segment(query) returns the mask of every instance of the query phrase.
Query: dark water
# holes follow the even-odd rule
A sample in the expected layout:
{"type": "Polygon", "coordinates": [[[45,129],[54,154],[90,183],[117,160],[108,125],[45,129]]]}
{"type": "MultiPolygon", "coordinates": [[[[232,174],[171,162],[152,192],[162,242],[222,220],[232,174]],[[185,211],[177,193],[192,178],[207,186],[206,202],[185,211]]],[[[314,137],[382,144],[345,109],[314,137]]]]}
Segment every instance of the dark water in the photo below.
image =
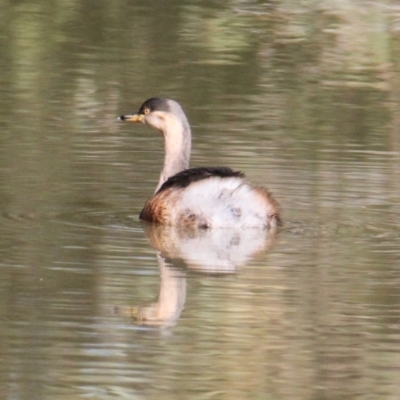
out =
{"type": "Polygon", "coordinates": [[[244,2],[155,2],[26,1],[10,3],[3,1],[0,37],[0,399],[160,399],[395,399],[400,397],[400,107],[400,8],[392,2],[244,2]],[[137,216],[143,204],[155,189],[162,163],[162,140],[158,133],[141,126],[118,123],[115,116],[136,110],[146,98],[157,95],[176,98],[183,106],[194,129],[192,165],[228,165],[243,171],[254,183],[267,185],[282,205],[285,225],[278,234],[259,232],[204,232],[186,236],[178,231],[140,225],[137,216]]]}

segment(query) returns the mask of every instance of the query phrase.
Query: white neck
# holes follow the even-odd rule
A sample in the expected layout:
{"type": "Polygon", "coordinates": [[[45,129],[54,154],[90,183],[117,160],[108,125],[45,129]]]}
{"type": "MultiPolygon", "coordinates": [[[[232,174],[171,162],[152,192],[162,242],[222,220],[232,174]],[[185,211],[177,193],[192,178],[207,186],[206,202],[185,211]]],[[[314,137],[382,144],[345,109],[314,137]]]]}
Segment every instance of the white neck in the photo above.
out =
{"type": "Polygon", "coordinates": [[[165,150],[164,166],[160,176],[159,182],[155,191],[156,193],[162,185],[168,178],[189,167],[190,154],[191,150],[191,132],[189,124],[185,116],[182,119],[182,115],[179,119],[170,114],[164,126],[168,127],[163,130],[165,150]]]}

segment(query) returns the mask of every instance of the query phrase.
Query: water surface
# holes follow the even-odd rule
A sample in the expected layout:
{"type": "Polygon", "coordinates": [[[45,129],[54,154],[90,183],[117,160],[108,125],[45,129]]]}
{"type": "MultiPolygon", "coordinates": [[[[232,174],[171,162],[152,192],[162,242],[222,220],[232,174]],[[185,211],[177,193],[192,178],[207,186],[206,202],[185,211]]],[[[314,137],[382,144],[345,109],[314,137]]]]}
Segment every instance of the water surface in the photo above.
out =
{"type": "Polygon", "coordinates": [[[88,2],[66,1],[51,5],[37,0],[5,5],[1,24],[0,161],[0,398],[4,399],[159,399],[288,399],[391,399],[399,397],[400,283],[400,230],[399,33],[400,9],[391,3],[320,2],[316,5],[282,1],[262,5],[255,2],[232,1],[222,5],[176,1],[164,6],[156,2],[88,2]],[[193,128],[192,166],[227,165],[243,171],[254,183],[267,186],[281,203],[285,225],[278,233],[252,232],[201,233],[185,236],[175,231],[155,230],[139,223],[137,215],[146,199],[154,192],[162,162],[162,137],[144,126],[118,123],[117,115],[137,110],[145,99],[157,95],[175,98],[184,106],[193,128]]]}

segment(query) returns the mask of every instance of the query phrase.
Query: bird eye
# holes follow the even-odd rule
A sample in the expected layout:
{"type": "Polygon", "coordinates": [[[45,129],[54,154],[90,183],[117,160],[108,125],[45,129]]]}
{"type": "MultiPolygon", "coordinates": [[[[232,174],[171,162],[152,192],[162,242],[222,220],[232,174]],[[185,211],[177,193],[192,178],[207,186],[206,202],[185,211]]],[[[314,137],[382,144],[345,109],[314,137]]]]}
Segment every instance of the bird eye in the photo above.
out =
{"type": "Polygon", "coordinates": [[[145,108],[143,112],[145,115],[149,114],[150,110],[149,108],[145,108]]]}

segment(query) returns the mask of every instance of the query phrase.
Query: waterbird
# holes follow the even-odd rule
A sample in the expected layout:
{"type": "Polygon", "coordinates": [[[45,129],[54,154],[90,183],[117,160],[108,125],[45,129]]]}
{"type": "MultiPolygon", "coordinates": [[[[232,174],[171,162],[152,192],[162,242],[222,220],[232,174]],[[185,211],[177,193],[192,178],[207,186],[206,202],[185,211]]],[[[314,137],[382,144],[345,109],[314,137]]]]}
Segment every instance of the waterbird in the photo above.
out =
{"type": "Polygon", "coordinates": [[[189,164],[191,149],[191,129],[187,118],[180,104],[174,100],[165,98],[153,97],[144,102],[137,113],[122,115],[117,119],[129,122],[141,122],[160,131],[164,138],[165,155],[163,168],[154,194],[145,204],[140,214],[139,218],[145,221],[193,229],[234,228],[261,228],[265,229],[274,228],[281,224],[280,208],[278,203],[265,187],[250,184],[242,172],[233,170],[227,167],[207,167],[189,168],[189,164]]]}

